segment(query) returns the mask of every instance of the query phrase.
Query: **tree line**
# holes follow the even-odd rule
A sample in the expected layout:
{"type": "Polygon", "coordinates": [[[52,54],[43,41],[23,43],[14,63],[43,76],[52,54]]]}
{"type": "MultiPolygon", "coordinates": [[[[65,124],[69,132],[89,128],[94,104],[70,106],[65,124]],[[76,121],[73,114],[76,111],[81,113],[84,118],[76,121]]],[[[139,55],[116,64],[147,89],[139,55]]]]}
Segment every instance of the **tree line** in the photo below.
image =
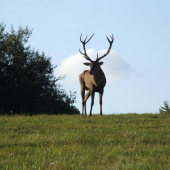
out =
{"type": "Polygon", "coordinates": [[[31,48],[27,43],[33,31],[28,28],[29,27],[24,28],[20,27],[16,32],[12,26],[10,32],[5,31],[6,27],[4,23],[0,23],[0,114],[22,114],[29,115],[46,113],[47,114],[79,114],[79,111],[74,105],[76,98],[75,92],[70,92],[70,94],[67,94],[58,81],[62,80],[62,77],[55,77],[54,72],[55,66],[52,65],[50,57],[46,56],[44,52],[41,53],[37,50],[31,48]]]}

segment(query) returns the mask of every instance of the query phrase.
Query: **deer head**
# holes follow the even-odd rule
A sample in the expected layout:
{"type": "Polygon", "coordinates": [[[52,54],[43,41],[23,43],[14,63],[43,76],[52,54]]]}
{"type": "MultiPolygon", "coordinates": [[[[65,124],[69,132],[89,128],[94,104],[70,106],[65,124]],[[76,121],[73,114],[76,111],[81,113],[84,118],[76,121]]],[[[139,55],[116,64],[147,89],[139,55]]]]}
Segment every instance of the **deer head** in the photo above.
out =
{"type": "Polygon", "coordinates": [[[108,41],[110,45],[108,50],[107,51],[103,56],[99,57],[98,56],[98,52],[97,55],[96,61],[91,60],[91,59],[87,54],[85,46],[91,39],[94,35],[94,33],[87,41],[87,35],[86,37],[83,42],[82,39],[82,35],[81,33],[80,40],[83,45],[84,53],[80,51],[80,48],[79,51],[83,56],[86,60],[91,61],[89,62],[82,63],[85,64],[83,65],[90,66],[90,70],[89,71],[90,75],[94,75],[94,77],[96,73],[101,69],[100,66],[105,62],[99,62],[101,59],[108,55],[112,46],[112,44],[114,40],[113,34],[111,37],[110,35],[111,40],[106,36],[108,41]]]}

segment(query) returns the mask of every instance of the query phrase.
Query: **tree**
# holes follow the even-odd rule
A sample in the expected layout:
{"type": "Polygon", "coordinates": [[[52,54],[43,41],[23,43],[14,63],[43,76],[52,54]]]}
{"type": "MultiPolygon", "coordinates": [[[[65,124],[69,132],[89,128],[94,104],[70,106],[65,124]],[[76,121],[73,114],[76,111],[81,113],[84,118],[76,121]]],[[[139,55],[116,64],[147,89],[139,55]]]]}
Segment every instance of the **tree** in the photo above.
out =
{"type": "Polygon", "coordinates": [[[56,78],[53,74],[55,67],[51,63],[51,58],[46,56],[44,52],[41,54],[33,49],[29,46],[25,46],[32,32],[28,27],[24,28],[20,27],[16,32],[12,26],[10,33],[5,32],[5,25],[2,23],[0,23],[0,112],[1,114],[13,112],[13,113],[32,114],[44,113],[53,114],[65,113],[68,114],[73,114],[76,109],[74,105],[75,99],[76,99],[75,92],[71,93],[68,95],[57,82],[63,78],[61,77],[56,78]]]}

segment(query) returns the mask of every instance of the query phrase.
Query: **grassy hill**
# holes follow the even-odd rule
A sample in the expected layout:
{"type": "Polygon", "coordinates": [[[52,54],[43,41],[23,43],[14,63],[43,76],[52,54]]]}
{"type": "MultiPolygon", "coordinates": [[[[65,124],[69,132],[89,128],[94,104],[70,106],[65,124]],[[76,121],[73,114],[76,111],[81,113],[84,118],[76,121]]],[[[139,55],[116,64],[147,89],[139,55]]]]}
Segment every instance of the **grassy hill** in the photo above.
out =
{"type": "Polygon", "coordinates": [[[92,169],[102,170],[125,169],[170,169],[170,116],[165,114],[126,114],[124,115],[109,115],[101,116],[95,115],[91,117],[79,116],[67,116],[63,115],[55,116],[51,116],[43,115],[30,117],[18,116],[8,117],[4,116],[0,116],[0,170],[11,170],[30,169],[28,170],[61,169],[85,170],[92,169]]]}

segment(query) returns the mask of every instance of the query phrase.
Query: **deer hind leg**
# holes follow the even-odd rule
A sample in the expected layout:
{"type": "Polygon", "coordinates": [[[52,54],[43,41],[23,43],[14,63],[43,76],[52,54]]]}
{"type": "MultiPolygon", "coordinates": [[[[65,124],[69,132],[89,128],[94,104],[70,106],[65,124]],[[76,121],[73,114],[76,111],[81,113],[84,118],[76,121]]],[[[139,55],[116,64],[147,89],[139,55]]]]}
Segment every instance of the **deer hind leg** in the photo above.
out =
{"type": "Polygon", "coordinates": [[[94,98],[95,92],[92,91],[91,94],[91,105],[89,117],[90,116],[92,115],[92,110],[94,102],[94,98]]]}
{"type": "Polygon", "coordinates": [[[99,98],[100,110],[100,115],[103,115],[102,110],[102,102],[103,90],[100,92],[99,93],[99,98]]]}
{"type": "Polygon", "coordinates": [[[88,90],[85,96],[84,101],[84,106],[85,116],[86,114],[86,102],[90,95],[90,91],[88,90]]]}

